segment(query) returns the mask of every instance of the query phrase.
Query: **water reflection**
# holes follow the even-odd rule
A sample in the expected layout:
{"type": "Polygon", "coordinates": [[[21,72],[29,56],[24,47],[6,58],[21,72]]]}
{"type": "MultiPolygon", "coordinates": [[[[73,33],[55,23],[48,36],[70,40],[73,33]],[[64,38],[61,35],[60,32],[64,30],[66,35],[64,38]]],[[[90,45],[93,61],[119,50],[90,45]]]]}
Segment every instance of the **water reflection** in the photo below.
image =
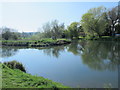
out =
{"type": "MultiPolygon", "coordinates": [[[[84,64],[91,68],[91,69],[98,70],[113,70],[111,71],[117,70],[118,66],[119,63],[120,65],[120,42],[112,42],[108,41],[106,42],[92,41],[74,41],[74,42],[66,46],[62,46],[52,47],[45,48],[43,49],[39,48],[39,50],[43,50],[44,54],[58,58],[59,58],[60,54],[66,50],[68,52],[72,52],[74,56],[75,55],[79,56],[83,59],[81,59],[83,63],[84,64]]],[[[4,47],[2,49],[2,57],[10,57],[16,54],[20,48],[4,47]]],[[[24,49],[26,48],[21,48],[24,49]]]]}
{"type": "MultiPolygon", "coordinates": [[[[86,41],[88,42],[82,41],[74,41],[74,42],[67,46],[67,50],[68,52],[72,52],[74,55],[78,55],[82,57],[82,62],[92,69],[97,70],[101,70],[99,71],[106,70],[112,70],[110,71],[118,70],[118,66],[120,63],[120,42],[102,41],[104,42],[98,41],[86,41]]],[[[46,49],[44,50],[44,54],[45,53],[48,55],[54,56],[58,58],[60,54],[61,51],[65,51],[63,50],[66,49],[64,46],[59,46],[61,47],[57,47],[46,49]]]]}
{"type": "Polygon", "coordinates": [[[45,49],[43,49],[43,52],[49,56],[53,56],[57,58],[60,56],[60,52],[63,52],[65,50],[66,46],[58,46],[56,47],[52,47],[45,49]]]}
{"type": "Polygon", "coordinates": [[[83,61],[83,63],[87,65],[91,68],[97,70],[105,70],[110,69],[108,70],[113,70],[113,71],[118,69],[118,64],[120,64],[120,55],[119,57],[120,53],[120,43],[118,42],[92,42],[90,41],[86,43],[85,48],[82,55],[81,54],[83,61]]]}
{"type": "Polygon", "coordinates": [[[84,50],[83,45],[85,43],[81,43],[78,41],[74,41],[69,45],[68,46],[68,52],[72,52],[74,55],[78,55],[82,54],[83,50],[84,50]]]}
{"type": "Polygon", "coordinates": [[[18,52],[18,48],[5,47],[2,47],[2,49],[0,48],[1,53],[1,57],[5,58],[3,57],[9,57],[13,56],[18,52]]]}

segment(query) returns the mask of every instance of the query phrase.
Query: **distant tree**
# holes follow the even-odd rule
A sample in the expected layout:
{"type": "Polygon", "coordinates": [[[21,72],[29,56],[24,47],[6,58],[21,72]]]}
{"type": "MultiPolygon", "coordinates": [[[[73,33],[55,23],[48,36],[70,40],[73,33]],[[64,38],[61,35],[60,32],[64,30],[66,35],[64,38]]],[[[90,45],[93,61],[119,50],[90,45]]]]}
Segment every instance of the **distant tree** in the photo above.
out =
{"type": "Polygon", "coordinates": [[[64,27],[65,29],[64,23],[60,24],[59,24],[57,20],[53,20],[55,21],[45,23],[42,28],[43,32],[41,33],[43,34],[42,37],[45,38],[51,38],[55,39],[58,38],[62,38],[64,33],[64,27]]]}
{"type": "Polygon", "coordinates": [[[52,33],[52,37],[53,36],[56,38],[61,38],[62,36],[62,34],[64,30],[64,23],[60,24],[59,25],[57,20],[55,20],[51,22],[52,30],[51,29],[52,33]]]}
{"type": "Polygon", "coordinates": [[[20,36],[18,32],[14,29],[9,28],[5,27],[1,27],[3,28],[0,28],[0,30],[2,33],[1,34],[3,39],[8,40],[17,40],[20,36]]]}
{"type": "Polygon", "coordinates": [[[2,28],[2,38],[6,40],[10,39],[11,35],[10,29],[8,28],[2,28]]]}
{"type": "Polygon", "coordinates": [[[48,22],[46,23],[42,26],[43,34],[43,38],[51,38],[52,36],[51,32],[52,34],[51,29],[52,28],[50,23],[48,22]]]}

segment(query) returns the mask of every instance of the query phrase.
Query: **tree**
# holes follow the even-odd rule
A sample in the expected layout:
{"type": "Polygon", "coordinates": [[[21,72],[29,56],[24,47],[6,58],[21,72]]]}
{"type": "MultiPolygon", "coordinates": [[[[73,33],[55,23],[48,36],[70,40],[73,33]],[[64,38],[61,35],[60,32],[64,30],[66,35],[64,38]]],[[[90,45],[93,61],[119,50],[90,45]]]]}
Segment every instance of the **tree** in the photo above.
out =
{"type": "Polygon", "coordinates": [[[19,37],[20,37],[19,33],[14,29],[9,28],[5,27],[1,27],[3,28],[0,28],[0,30],[2,33],[1,34],[3,39],[7,40],[11,40],[9,39],[13,40],[17,40],[18,38],[19,37]]]}
{"type": "Polygon", "coordinates": [[[56,20],[55,20],[51,22],[49,22],[43,25],[42,30],[43,28],[43,34],[42,32],[43,36],[42,34],[43,38],[54,38],[52,39],[61,38],[63,36],[64,28],[65,28],[64,23],[58,24],[60,23],[56,20]]]}
{"type": "Polygon", "coordinates": [[[64,30],[64,23],[60,24],[59,25],[57,20],[55,20],[51,22],[52,30],[51,29],[52,33],[52,37],[53,36],[56,38],[61,38],[62,36],[62,34],[64,30]]]}
{"type": "Polygon", "coordinates": [[[120,23],[116,25],[115,26],[115,32],[119,34],[120,34],[120,23]]]}
{"type": "Polygon", "coordinates": [[[90,9],[89,11],[82,16],[81,24],[84,30],[87,35],[93,37],[97,35],[97,36],[101,37],[101,35],[105,32],[107,25],[108,21],[107,23],[108,20],[107,19],[106,8],[105,8],[101,6],[102,7],[94,8],[90,9]]]}
{"type": "Polygon", "coordinates": [[[43,37],[46,38],[51,38],[52,36],[51,28],[52,30],[52,28],[50,23],[48,22],[44,24],[42,28],[43,30],[43,35],[44,33],[43,37]]]}
{"type": "Polygon", "coordinates": [[[89,36],[92,36],[90,37],[94,36],[95,33],[94,28],[94,19],[92,14],[91,13],[87,13],[82,16],[81,24],[85,33],[89,36]]]}
{"type": "Polygon", "coordinates": [[[120,23],[120,5],[116,6],[118,7],[115,7],[108,11],[108,17],[110,29],[112,33],[112,36],[114,36],[117,29],[114,28],[116,28],[116,24],[117,22],[120,23]]]}
{"type": "Polygon", "coordinates": [[[72,40],[74,36],[77,40],[79,38],[79,34],[80,26],[78,22],[74,22],[69,25],[71,26],[68,26],[69,35],[72,40]]]}
{"type": "Polygon", "coordinates": [[[69,33],[70,33],[67,29],[63,31],[63,33],[62,37],[65,38],[69,38],[69,33]]]}

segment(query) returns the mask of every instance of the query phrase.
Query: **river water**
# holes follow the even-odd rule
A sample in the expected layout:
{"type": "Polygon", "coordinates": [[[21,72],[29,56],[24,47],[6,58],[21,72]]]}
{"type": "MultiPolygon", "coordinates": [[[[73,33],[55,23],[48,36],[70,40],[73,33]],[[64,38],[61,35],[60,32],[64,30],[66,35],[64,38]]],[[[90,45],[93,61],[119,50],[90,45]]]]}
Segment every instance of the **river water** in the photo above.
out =
{"type": "Polygon", "coordinates": [[[33,75],[41,76],[45,78],[47,78],[54,81],[62,83],[64,85],[72,87],[91,88],[100,88],[107,87],[118,88],[118,78],[119,74],[118,72],[120,69],[120,42],[104,41],[75,41],[69,45],[52,47],[42,48],[35,48],[15,47],[3,47],[2,50],[2,62],[15,60],[20,62],[24,65],[27,72],[33,75]]]}

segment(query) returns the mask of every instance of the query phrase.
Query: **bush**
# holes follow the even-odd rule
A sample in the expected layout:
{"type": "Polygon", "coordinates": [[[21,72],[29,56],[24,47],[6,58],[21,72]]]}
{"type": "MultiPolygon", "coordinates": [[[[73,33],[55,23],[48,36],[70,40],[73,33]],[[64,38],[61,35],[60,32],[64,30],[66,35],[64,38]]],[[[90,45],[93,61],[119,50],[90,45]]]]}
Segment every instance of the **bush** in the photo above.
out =
{"type": "Polygon", "coordinates": [[[26,72],[25,67],[21,64],[23,63],[18,62],[14,60],[15,61],[5,62],[4,63],[5,65],[12,69],[18,69],[24,72],[26,72]]]}

